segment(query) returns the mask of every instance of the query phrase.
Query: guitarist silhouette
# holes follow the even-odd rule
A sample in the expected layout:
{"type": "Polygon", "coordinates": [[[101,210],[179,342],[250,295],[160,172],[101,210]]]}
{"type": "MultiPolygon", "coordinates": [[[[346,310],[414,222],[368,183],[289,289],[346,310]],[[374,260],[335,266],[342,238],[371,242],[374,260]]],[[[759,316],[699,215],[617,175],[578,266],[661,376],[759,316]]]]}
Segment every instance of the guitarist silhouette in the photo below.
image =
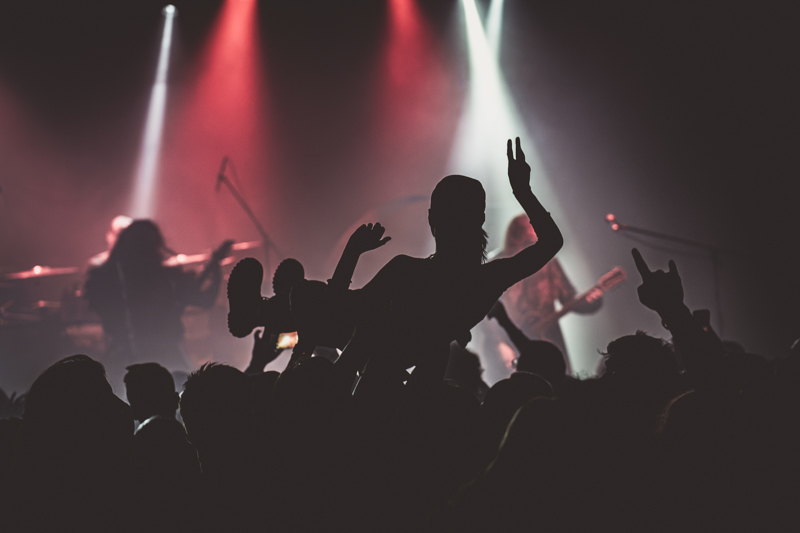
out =
{"type": "MultiPolygon", "coordinates": [[[[504,305],[512,322],[517,325],[527,338],[535,340],[547,340],[558,346],[564,355],[568,374],[571,370],[562,332],[557,320],[546,320],[556,312],[555,304],[558,300],[562,307],[570,303],[571,311],[580,314],[591,314],[599,310],[602,305],[603,290],[596,287],[581,295],[582,299],[578,302],[571,302],[577,295],[577,291],[567,277],[558,260],[554,258],[539,271],[509,288],[500,300],[504,305]],[[538,326],[545,319],[547,326],[542,332],[538,326]]],[[[512,370],[512,363],[516,354],[504,330],[497,324],[492,321],[485,321],[486,336],[483,352],[486,356],[487,371],[493,366],[494,373],[505,376],[512,370]]],[[[520,250],[536,242],[537,235],[525,215],[520,215],[512,220],[508,227],[503,249],[495,258],[512,256],[520,250]]]]}

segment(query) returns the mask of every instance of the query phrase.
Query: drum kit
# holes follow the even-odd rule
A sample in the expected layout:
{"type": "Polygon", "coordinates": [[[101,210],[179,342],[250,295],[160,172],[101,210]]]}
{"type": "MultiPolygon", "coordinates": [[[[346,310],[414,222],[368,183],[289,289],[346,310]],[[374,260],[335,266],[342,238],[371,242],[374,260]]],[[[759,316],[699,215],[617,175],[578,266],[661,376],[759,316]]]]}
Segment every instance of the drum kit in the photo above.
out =
{"type": "MultiPolygon", "coordinates": [[[[89,347],[99,348],[99,341],[95,337],[102,335],[99,318],[88,308],[88,304],[81,294],[85,269],[80,267],[56,267],[37,265],[28,270],[0,274],[0,329],[39,324],[44,322],[57,323],[73,341],[76,348],[89,347]]],[[[177,254],[167,258],[164,262],[164,266],[192,268],[211,259],[212,251],[195,254],[177,254]]],[[[261,241],[247,241],[232,244],[232,252],[250,250],[261,246],[261,241]]],[[[234,256],[229,256],[222,261],[222,265],[228,265],[236,260],[234,256]]]]}

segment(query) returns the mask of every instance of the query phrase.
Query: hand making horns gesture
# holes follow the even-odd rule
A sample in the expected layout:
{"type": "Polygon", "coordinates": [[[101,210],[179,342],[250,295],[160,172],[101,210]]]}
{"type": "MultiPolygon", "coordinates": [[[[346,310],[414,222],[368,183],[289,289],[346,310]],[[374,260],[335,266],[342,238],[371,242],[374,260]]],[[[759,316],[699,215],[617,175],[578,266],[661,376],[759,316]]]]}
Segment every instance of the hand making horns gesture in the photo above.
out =
{"type": "Polygon", "coordinates": [[[684,293],[681,280],[675,262],[671,259],[668,264],[669,270],[665,272],[661,270],[651,271],[639,251],[633,247],[632,254],[636,267],[642,278],[643,283],[638,288],[639,301],[647,307],[660,313],[674,308],[683,305],[684,293]]]}

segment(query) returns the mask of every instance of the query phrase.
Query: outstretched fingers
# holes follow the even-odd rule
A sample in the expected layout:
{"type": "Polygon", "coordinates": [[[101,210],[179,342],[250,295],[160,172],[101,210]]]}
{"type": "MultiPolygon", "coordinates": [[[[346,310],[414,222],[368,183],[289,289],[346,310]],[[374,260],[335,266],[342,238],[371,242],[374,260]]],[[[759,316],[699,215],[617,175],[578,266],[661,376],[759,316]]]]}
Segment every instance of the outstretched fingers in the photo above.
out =
{"type": "Polygon", "coordinates": [[[383,237],[384,233],[385,235],[386,228],[379,223],[375,223],[374,226],[370,223],[368,227],[370,231],[369,236],[371,242],[370,249],[374,249],[382,246],[391,240],[391,237],[383,237]]]}
{"type": "Polygon", "coordinates": [[[387,229],[380,224],[381,223],[376,223],[374,227],[374,231],[378,240],[377,246],[380,247],[387,243],[392,238],[388,236],[381,239],[387,229]]]}
{"type": "Polygon", "coordinates": [[[521,147],[520,138],[516,136],[515,140],[516,144],[516,160],[514,155],[514,151],[511,138],[507,142],[507,155],[509,163],[515,162],[525,163],[525,155],[521,147]]]}
{"type": "Polygon", "coordinates": [[[642,256],[638,249],[634,248],[633,247],[632,252],[633,258],[637,269],[641,276],[643,281],[650,277],[652,273],[642,256]]]}
{"type": "Polygon", "coordinates": [[[673,275],[680,278],[676,264],[673,260],[669,260],[668,266],[669,270],[668,269],[669,274],[673,275]]]}

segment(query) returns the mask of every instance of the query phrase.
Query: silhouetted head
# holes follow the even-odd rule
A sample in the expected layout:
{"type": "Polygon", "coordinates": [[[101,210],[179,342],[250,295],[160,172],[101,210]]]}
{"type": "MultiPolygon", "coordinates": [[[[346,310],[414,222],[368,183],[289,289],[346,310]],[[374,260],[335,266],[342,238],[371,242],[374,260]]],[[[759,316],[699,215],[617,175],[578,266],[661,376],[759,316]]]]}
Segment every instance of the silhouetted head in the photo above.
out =
{"type": "Polygon", "coordinates": [[[540,375],[554,386],[564,380],[566,375],[566,365],[563,354],[559,348],[554,344],[550,342],[538,340],[531,340],[518,358],[516,368],[517,371],[528,372],[540,375]]]}
{"type": "Polygon", "coordinates": [[[128,227],[121,231],[110,254],[109,261],[119,263],[124,267],[141,268],[160,267],[168,252],[164,239],[158,226],[152,220],[135,220],[128,227]]]}
{"type": "Polygon", "coordinates": [[[222,453],[246,440],[251,427],[253,411],[253,401],[252,384],[247,375],[230,366],[214,363],[208,363],[189,375],[180,399],[180,413],[185,425],[188,438],[200,453],[202,463],[204,454],[222,453]]]}
{"type": "Polygon", "coordinates": [[[428,215],[429,224],[436,243],[436,255],[445,258],[479,263],[484,261],[486,256],[487,235],[482,226],[485,220],[485,192],[480,182],[469,177],[458,175],[450,175],[442,179],[435,188],[431,196],[431,203],[428,215]]]}
{"type": "Polygon", "coordinates": [[[657,375],[678,373],[677,366],[673,352],[668,343],[658,338],[653,337],[641,331],[637,331],[635,335],[629,335],[621,337],[609,343],[605,356],[606,376],[616,379],[635,379],[657,375]]]}
{"type": "Polygon", "coordinates": [[[157,363],[144,363],[128,366],[124,380],[128,401],[135,420],[143,421],[157,415],[169,418],[173,418],[178,407],[179,397],[175,390],[175,384],[172,374],[165,368],[157,363]]]}
{"type": "MultiPolygon", "coordinates": [[[[65,528],[77,531],[115,529],[121,513],[132,513],[129,487],[134,475],[134,424],[128,405],[113,394],[101,364],[85,355],[75,355],[58,361],[43,372],[32,385],[28,394],[22,424],[19,432],[13,468],[16,511],[20,512],[27,529],[34,531],[51,531],[65,528]]],[[[3,523],[8,515],[3,513],[3,523]]]]}
{"type": "Polygon", "coordinates": [[[538,239],[535,231],[532,226],[528,217],[525,213],[513,218],[509,225],[506,232],[503,251],[506,258],[515,255],[522,250],[535,243],[538,239]]]}
{"type": "Polygon", "coordinates": [[[623,336],[609,343],[605,356],[606,371],[602,378],[604,382],[628,388],[634,388],[653,397],[670,398],[677,393],[679,386],[679,372],[676,360],[670,345],[661,339],[651,337],[640,330],[634,335],[623,336]]]}
{"type": "Polygon", "coordinates": [[[63,460],[71,461],[73,467],[90,468],[91,463],[101,468],[122,458],[132,445],[133,421],[129,407],[113,393],[102,364],[85,355],[74,355],[58,361],[42,373],[33,383],[27,396],[23,419],[24,443],[29,459],[36,462],[59,463],[63,467],[69,467],[63,460]]]}
{"type": "Polygon", "coordinates": [[[289,258],[281,262],[274,273],[272,283],[273,290],[276,295],[288,294],[293,286],[304,279],[304,269],[301,263],[294,259],[289,258]]]}

